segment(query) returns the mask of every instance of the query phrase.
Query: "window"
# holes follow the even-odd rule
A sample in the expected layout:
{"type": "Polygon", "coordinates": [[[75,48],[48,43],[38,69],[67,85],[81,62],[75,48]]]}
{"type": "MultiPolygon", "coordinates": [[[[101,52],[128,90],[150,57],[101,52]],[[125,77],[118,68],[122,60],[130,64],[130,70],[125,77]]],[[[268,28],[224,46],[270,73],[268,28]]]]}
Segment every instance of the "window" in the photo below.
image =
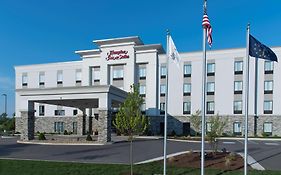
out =
{"type": "Polygon", "coordinates": [[[242,94],[243,82],[241,81],[235,81],[234,84],[234,94],[242,94]]]}
{"type": "Polygon", "coordinates": [[[142,103],[141,108],[142,109],[140,109],[142,113],[145,113],[146,109],[146,103],[142,103]]]}
{"type": "Polygon", "coordinates": [[[145,79],[146,79],[146,68],[144,67],[139,67],[139,79],[142,79],[140,80],[145,79]]]}
{"type": "Polygon", "coordinates": [[[139,89],[140,96],[145,97],[146,93],[146,86],[145,85],[141,85],[140,84],[139,89]]]}
{"type": "Polygon", "coordinates": [[[183,114],[190,114],[191,112],[191,102],[184,102],[183,105],[183,114]]]}
{"type": "Polygon", "coordinates": [[[113,80],[123,80],[123,69],[114,69],[113,72],[113,80]]]}
{"type": "Polygon", "coordinates": [[[213,82],[208,82],[207,85],[207,95],[214,95],[215,93],[215,83],[213,82]]]}
{"type": "Polygon", "coordinates": [[[236,135],[241,135],[242,133],[242,131],[241,122],[234,122],[233,125],[233,133],[236,135]]]}
{"type": "Polygon", "coordinates": [[[22,74],[22,87],[27,87],[28,85],[28,78],[27,73],[23,73],[25,74],[22,74]]]}
{"type": "Polygon", "coordinates": [[[272,80],[270,81],[265,81],[264,84],[264,94],[272,94],[273,92],[273,81],[272,80]]]}
{"type": "Polygon", "coordinates": [[[63,84],[63,72],[64,71],[60,70],[58,71],[57,72],[57,84],[59,85],[63,84]]]}
{"type": "Polygon", "coordinates": [[[73,132],[72,130],[73,134],[77,134],[77,122],[74,122],[72,123],[73,127],[73,132]]]}
{"type": "Polygon", "coordinates": [[[191,84],[189,83],[185,83],[183,87],[183,95],[186,96],[190,96],[191,94],[191,84]]]}
{"type": "Polygon", "coordinates": [[[242,114],[242,101],[234,101],[234,105],[233,109],[234,107],[234,112],[232,113],[237,114],[242,114]]]}
{"type": "Polygon", "coordinates": [[[55,110],[54,112],[55,114],[53,115],[58,116],[64,116],[65,114],[65,110],[57,109],[59,110],[55,110]]]}
{"type": "Polygon", "coordinates": [[[91,75],[90,81],[90,85],[94,85],[95,83],[100,82],[100,67],[90,67],[90,77],[91,75]]]}
{"type": "Polygon", "coordinates": [[[243,74],[243,61],[235,61],[234,66],[234,73],[235,75],[239,74],[243,74]]]}
{"type": "Polygon", "coordinates": [[[214,114],[215,103],[212,101],[208,102],[207,103],[207,114],[214,114]]]}
{"type": "Polygon", "coordinates": [[[166,86],[167,85],[163,84],[161,85],[160,86],[160,96],[165,96],[166,90],[166,86]]]}
{"type": "Polygon", "coordinates": [[[64,131],[64,123],[62,122],[54,122],[54,132],[59,133],[63,133],[64,131]]]}
{"type": "Polygon", "coordinates": [[[78,110],[76,109],[74,109],[73,112],[73,116],[77,115],[78,114],[78,110]]]}
{"type": "Polygon", "coordinates": [[[263,126],[263,132],[269,135],[272,135],[272,123],[270,122],[265,122],[263,126]]]}
{"type": "Polygon", "coordinates": [[[160,103],[160,114],[164,114],[165,112],[165,103],[160,103]]]}
{"type": "Polygon", "coordinates": [[[189,65],[184,65],[184,77],[191,77],[191,73],[192,71],[190,63],[189,65]]]}
{"type": "Polygon", "coordinates": [[[45,84],[45,73],[44,72],[40,72],[39,75],[39,86],[44,86],[45,84]]]}
{"type": "Polygon", "coordinates": [[[77,69],[76,72],[76,84],[79,83],[83,82],[82,81],[82,70],[81,69],[77,69]]]}
{"type": "Polygon", "coordinates": [[[212,123],[208,122],[206,122],[206,132],[209,133],[211,132],[212,127],[212,123]]]}
{"type": "Polygon", "coordinates": [[[264,64],[264,70],[265,72],[263,73],[268,74],[273,74],[273,66],[274,68],[273,63],[272,61],[265,61],[264,64]]]}
{"type": "Polygon", "coordinates": [[[215,63],[208,63],[207,66],[207,76],[214,76],[215,74],[215,63]]]}
{"type": "Polygon", "coordinates": [[[271,101],[264,101],[264,114],[272,114],[273,104],[273,102],[271,101]]]}
{"type": "Polygon", "coordinates": [[[166,78],[167,71],[166,66],[161,66],[160,71],[161,78],[166,78]]]}
{"type": "Polygon", "coordinates": [[[43,105],[39,105],[39,116],[44,116],[45,114],[45,106],[43,105]]]}

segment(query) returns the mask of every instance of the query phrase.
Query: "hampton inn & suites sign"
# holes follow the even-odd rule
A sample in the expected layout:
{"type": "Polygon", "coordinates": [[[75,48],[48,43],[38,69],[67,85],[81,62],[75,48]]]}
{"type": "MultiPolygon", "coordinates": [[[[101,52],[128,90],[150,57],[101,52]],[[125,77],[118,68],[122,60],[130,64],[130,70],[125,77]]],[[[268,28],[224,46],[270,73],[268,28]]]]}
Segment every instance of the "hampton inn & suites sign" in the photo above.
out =
{"type": "Polygon", "coordinates": [[[106,59],[107,61],[112,60],[128,59],[129,58],[128,51],[124,50],[112,50],[108,52],[107,55],[106,59]]]}

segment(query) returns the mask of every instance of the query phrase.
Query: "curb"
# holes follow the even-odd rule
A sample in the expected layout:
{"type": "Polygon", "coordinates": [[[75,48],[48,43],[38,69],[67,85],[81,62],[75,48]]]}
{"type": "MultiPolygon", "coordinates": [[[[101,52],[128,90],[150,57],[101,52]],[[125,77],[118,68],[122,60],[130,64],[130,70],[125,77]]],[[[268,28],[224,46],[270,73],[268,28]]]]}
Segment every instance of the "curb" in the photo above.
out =
{"type": "Polygon", "coordinates": [[[17,143],[23,144],[27,144],[42,145],[65,145],[63,146],[72,145],[83,146],[83,145],[87,146],[85,145],[91,145],[98,146],[109,145],[113,144],[113,142],[109,142],[104,144],[102,143],[53,143],[41,142],[43,143],[39,142],[23,141],[18,140],[17,143]]]}
{"type": "MultiPolygon", "coordinates": [[[[248,163],[247,161],[248,165],[250,165],[253,169],[257,170],[261,170],[262,171],[266,169],[258,163],[254,158],[249,155],[248,156],[248,163]]],[[[244,153],[236,153],[238,154],[242,157],[243,157],[244,160],[244,153]]]]}

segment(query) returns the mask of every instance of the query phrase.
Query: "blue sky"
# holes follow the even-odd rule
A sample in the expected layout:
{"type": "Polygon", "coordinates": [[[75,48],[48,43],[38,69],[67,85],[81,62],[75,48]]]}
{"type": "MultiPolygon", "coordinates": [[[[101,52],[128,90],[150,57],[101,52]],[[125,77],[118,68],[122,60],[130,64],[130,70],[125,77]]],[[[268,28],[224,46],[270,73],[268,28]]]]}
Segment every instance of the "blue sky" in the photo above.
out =
{"type": "MultiPolygon", "coordinates": [[[[162,43],[165,48],[165,39],[166,29],[170,29],[174,41],[179,51],[197,51],[202,49],[202,29],[201,25],[202,17],[202,6],[203,0],[176,0],[172,1],[164,0],[160,1],[144,0],[98,0],[82,0],[78,1],[70,0],[51,0],[45,1],[31,0],[27,1],[15,0],[1,0],[0,5],[0,46],[1,50],[0,55],[1,60],[0,69],[0,94],[4,93],[8,94],[8,115],[14,113],[14,70],[13,66],[18,65],[33,64],[64,61],[76,60],[80,59],[78,55],[74,54],[74,50],[91,49],[97,47],[92,44],[92,40],[116,37],[133,36],[140,36],[145,44],[162,43]]],[[[281,4],[281,0],[272,0],[268,1],[262,0],[208,0],[208,13],[213,29],[213,49],[245,47],[245,31],[247,23],[251,22],[251,33],[264,43],[270,46],[281,46],[281,41],[280,32],[281,24],[280,20],[281,16],[280,8],[281,4]]],[[[0,97],[0,113],[4,112],[4,96],[0,97]]]]}

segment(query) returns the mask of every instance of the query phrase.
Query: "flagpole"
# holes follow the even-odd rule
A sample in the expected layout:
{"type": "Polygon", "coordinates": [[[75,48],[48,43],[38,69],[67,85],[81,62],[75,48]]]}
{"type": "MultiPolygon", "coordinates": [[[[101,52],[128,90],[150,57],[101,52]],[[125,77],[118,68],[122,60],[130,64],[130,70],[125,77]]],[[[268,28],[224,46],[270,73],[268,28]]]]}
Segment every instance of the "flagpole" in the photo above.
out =
{"type": "Polygon", "coordinates": [[[204,168],[205,150],[205,112],[206,106],[205,108],[206,101],[205,103],[206,91],[206,86],[205,88],[206,80],[206,33],[207,31],[205,26],[203,29],[203,55],[202,72],[203,76],[202,81],[202,105],[201,114],[202,112],[201,126],[202,130],[201,128],[201,175],[204,175],[204,168]]]}
{"type": "Polygon", "coordinates": [[[163,159],[164,164],[163,175],[166,175],[166,164],[167,160],[166,162],[167,154],[167,118],[168,102],[168,76],[169,62],[168,57],[169,59],[169,39],[170,33],[168,29],[167,32],[167,45],[166,58],[167,56],[166,61],[166,85],[165,102],[165,109],[164,126],[164,161],[163,159]]]}
{"type": "Polygon", "coordinates": [[[257,134],[257,127],[258,111],[258,58],[255,58],[255,100],[254,115],[254,136],[258,135],[257,134]]]}
{"type": "Polygon", "coordinates": [[[244,175],[247,175],[247,171],[248,155],[248,113],[249,113],[248,109],[249,91],[249,40],[250,28],[250,24],[248,24],[247,27],[246,44],[247,42],[246,53],[246,80],[245,99],[245,129],[244,133],[245,137],[244,142],[244,175]]]}

